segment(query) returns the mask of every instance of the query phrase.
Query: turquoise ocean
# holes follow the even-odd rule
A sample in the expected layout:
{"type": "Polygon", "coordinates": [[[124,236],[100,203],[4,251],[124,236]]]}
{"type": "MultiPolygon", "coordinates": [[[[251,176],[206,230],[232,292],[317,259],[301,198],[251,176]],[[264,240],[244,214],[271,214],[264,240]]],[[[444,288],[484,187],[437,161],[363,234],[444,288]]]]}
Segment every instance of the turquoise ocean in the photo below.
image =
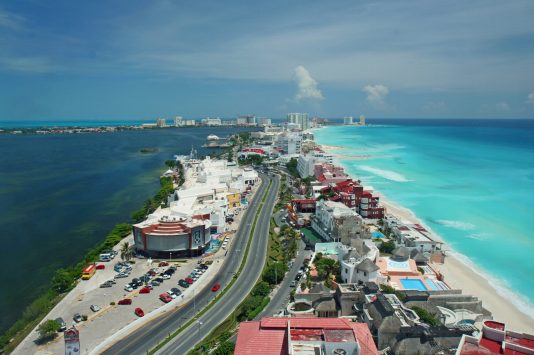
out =
{"type": "Polygon", "coordinates": [[[427,226],[436,233],[469,265],[473,266],[488,279],[498,291],[534,318],[534,189],[534,120],[391,120],[372,120],[368,126],[330,126],[315,131],[315,140],[321,144],[341,147],[333,153],[339,154],[338,161],[353,178],[361,179],[364,185],[369,185],[391,202],[409,209],[427,226]],[[348,158],[356,156],[367,158],[360,160],[348,158]]]}

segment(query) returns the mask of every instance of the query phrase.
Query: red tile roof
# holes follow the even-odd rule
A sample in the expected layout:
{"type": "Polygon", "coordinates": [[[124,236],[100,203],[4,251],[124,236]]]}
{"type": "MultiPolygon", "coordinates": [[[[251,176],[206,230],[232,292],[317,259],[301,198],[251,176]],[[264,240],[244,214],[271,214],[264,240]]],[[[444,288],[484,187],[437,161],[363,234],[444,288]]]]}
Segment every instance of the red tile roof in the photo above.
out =
{"type": "Polygon", "coordinates": [[[244,322],[240,324],[234,355],[251,354],[257,355],[266,354],[287,354],[287,328],[289,323],[291,330],[291,335],[297,339],[304,340],[313,338],[318,340],[354,342],[356,338],[362,350],[361,355],[374,355],[378,353],[367,325],[363,323],[355,323],[343,318],[324,318],[306,317],[282,318],[266,317],[259,321],[244,322]]]}

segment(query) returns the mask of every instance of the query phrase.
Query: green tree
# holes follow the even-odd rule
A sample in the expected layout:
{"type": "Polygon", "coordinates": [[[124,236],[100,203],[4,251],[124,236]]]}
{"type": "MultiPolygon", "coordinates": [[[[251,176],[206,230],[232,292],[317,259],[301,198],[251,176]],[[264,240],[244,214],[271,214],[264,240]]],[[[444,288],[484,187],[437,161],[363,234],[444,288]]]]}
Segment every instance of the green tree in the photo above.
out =
{"type": "Polygon", "coordinates": [[[267,282],[272,285],[273,285],[277,284],[281,282],[287,269],[287,265],[285,263],[279,262],[275,262],[267,267],[263,275],[263,280],[267,282]]]}
{"type": "Polygon", "coordinates": [[[329,276],[333,274],[335,275],[337,272],[338,267],[339,269],[339,263],[337,263],[334,259],[326,258],[321,258],[320,260],[315,262],[315,265],[320,278],[322,279],[329,278],[329,276]]]}
{"type": "Polygon", "coordinates": [[[213,352],[212,354],[217,355],[232,355],[234,352],[235,344],[231,342],[226,340],[227,341],[222,342],[213,352]]]}
{"type": "Polygon", "coordinates": [[[44,341],[53,339],[56,335],[60,327],[60,323],[55,320],[51,320],[49,319],[44,322],[40,325],[39,326],[37,330],[39,334],[39,339],[40,341],[44,341]]]}
{"type": "Polygon", "coordinates": [[[174,160],[166,160],[164,163],[165,165],[171,169],[174,169],[176,166],[176,161],[174,160]]]}
{"type": "Polygon", "coordinates": [[[75,280],[71,272],[65,269],[59,268],[55,273],[52,279],[52,289],[58,293],[62,293],[70,290],[75,280]]]}
{"type": "Polygon", "coordinates": [[[417,306],[414,306],[410,308],[419,316],[420,320],[432,326],[436,326],[442,323],[432,314],[426,310],[422,308],[417,306]]]}
{"type": "Polygon", "coordinates": [[[291,158],[289,162],[286,165],[287,168],[290,174],[294,177],[298,178],[299,176],[299,174],[297,168],[297,159],[295,158],[291,158]]]}
{"type": "Polygon", "coordinates": [[[391,254],[392,252],[396,247],[395,242],[392,240],[388,241],[383,241],[379,247],[380,252],[384,253],[391,254]]]}
{"type": "Polygon", "coordinates": [[[130,260],[132,256],[132,252],[130,246],[128,242],[124,242],[121,247],[120,252],[120,254],[121,260],[125,261],[129,261],[130,260]]]}
{"type": "Polygon", "coordinates": [[[262,281],[261,281],[253,288],[252,293],[253,296],[259,296],[264,297],[270,294],[271,288],[268,282],[262,281]]]}

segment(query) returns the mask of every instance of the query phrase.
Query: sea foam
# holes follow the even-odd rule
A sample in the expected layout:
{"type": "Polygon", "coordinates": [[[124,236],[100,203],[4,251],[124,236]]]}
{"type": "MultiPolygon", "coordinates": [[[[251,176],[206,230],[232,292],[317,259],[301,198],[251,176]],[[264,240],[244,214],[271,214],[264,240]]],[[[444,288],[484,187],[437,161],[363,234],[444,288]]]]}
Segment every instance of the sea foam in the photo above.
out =
{"type": "Polygon", "coordinates": [[[460,230],[465,230],[463,231],[471,230],[475,229],[475,225],[472,224],[467,222],[452,220],[447,220],[441,219],[439,220],[435,220],[435,223],[448,227],[460,230]]]}
{"type": "Polygon", "coordinates": [[[398,182],[407,182],[411,181],[401,174],[393,171],[381,169],[365,165],[359,165],[358,168],[365,171],[372,173],[385,179],[398,182]]]}

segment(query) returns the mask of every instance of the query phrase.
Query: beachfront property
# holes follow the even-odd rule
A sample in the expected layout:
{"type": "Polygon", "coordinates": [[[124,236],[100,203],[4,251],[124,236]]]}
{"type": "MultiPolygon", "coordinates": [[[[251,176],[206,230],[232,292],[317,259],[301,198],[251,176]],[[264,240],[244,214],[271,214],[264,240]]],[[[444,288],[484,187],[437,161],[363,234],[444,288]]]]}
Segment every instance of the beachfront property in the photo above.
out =
{"type": "Polygon", "coordinates": [[[398,244],[402,245],[410,250],[416,250],[425,253],[432,253],[441,248],[441,242],[437,241],[437,237],[432,233],[419,224],[409,224],[403,223],[393,216],[388,216],[384,220],[385,224],[392,232],[395,236],[398,244]]]}
{"type": "Polygon", "coordinates": [[[258,175],[255,170],[248,168],[239,168],[233,163],[222,160],[213,160],[207,157],[203,160],[197,160],[192,153],[190,156],[181,156],[177,157],[184,169],[185,183],[169,197],[169,203],[167,207],[159,208],[144,221],[133,226],[134,239],[136,250],[147,255],[156,257],[183,256],[190,256],[201,255],[207,248],[211,240],[211,235],[223,233],[227,230],[226,218],[229,209],[247,203],[246,196],[250,190],[258,181],[258,175]]]}
{"type": "Polygon", "coordinates": [[[278,354],[282,355],[291,354],[340,354],[363,355],[377,355],[378,353],[367,325],[362,323],[355,323],[343,318],[326,318],[304,317],[283,318],[265,317],[258,321],[241,322],[239,329],[234,354],[239,355],[253,354],[257,355],[278,354]]]}
{"type": "Polygon", "coordinates": [[[312,151],[306,154],[301,154],[297,161],[297,170],[300,176],[300,177],[304,178],[312,176],[315,176],[315,165],[323,163],[327,163],[332,164],[333,160],[333,155],[325,152],[318,148],[314,148],[312,151]]]}
{"type": "Polygon", "coordinates": [[[364,232],[366,228],[361,217],[351,209],[342,203],[326,200],[321,200],[317,202],[315,215],[311,219],[311,228],[322,237],[324,241],[339,241],[345,244],[349,245],[351,240],[355,238],[362,238],[366,236],[364,232]]]}
{"type": "Polygon", "coordinates": [[[378,283],[383,284],[387,284],[397,290],[405,290],[409,289],[423,291],[430,291],[449,290],[450,288],[446,283],[441,280],[441,275],[433,270],[430,266],[426,265],[418,266],[415,260],[411,256],[411,250],[405,247],[401,246],[394,250],[391,256],[384,256],[378,257],[376,263],[379,268],[379,272],[378,283]]]}
{"type": "Polygon", "coordinates": [[[279,133],[276,145],[285,154],[290,154],[288,155],[297,154],[301,154],[302,134],[297,132],[284,132],[280,134],[279,133]]]}
{"type": "Polygon", "coordinates": [[[470,355],[493,354],[526,355],[534,355],[534,335],[508,330],[505,323],[489,320],[482,323],[482,331],[476,336],[464,335],[461,340],[455,355],[470,355]]]}
{"type": "Polygon", "coordinates": [[[307,113],[288,113],[287,116],[287,123],[298,125],[299,129],[303,130],[303,131],[308,129],[311,128],[311,123],[310,121],[307,113]]]}
{"type": "Polygon", "coordinates": [[[343,167],[337,166],[331,163],[322,163],[314,165],[314,172],[313,174],[315,178],[322,186],[318,186],[314,193],[318,192],[316,196],[317,198],[320,193],[320,189],[325,186],[329,186],[331,184],[335,184],[350,180],[349,176],[345,172],[343,167]]]}
{"type": "Polygon", "coordinates": [[[385,210],[380,204],[379,197],[373,194],[373,190],[372,187],[365,187],[361,185],[359,181],[354,181],[351,179],[334,183],[320,189],[322,195],[333,201],[338,201],[357,212],[362,217],[370,219],[380,219],[384,218],[385,210]]]}
{"type": "Polygon", "coordinates": [[[222,121],[221,120],[219,117],[213,118],[208,117],[200,120],[202,125],[211,126],[220,126],[222,125],[222,121]]]}

